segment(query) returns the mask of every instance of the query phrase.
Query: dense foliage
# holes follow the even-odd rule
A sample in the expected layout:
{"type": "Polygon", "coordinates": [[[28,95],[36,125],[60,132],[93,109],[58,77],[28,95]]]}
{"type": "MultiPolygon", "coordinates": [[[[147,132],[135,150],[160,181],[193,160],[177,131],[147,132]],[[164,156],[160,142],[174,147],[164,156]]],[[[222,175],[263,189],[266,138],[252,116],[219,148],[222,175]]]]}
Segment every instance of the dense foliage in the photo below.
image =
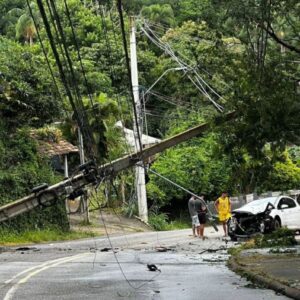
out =
{"type": "MultiPolygon", "coordinates": [[[[211,200],[224,189],[234,193],[242,193],[299,188],[300,181],[299,150],[300,115],[299,16],[300,4],[296,1],[265,1],[245,0],[241,1],[153,0],[124,0],[126,31],[129,27],[129,15],[139,15],[137,26],[139,77],[141,91],[147,91],[143,103],[144,121],[144,131],[158,138],[169,137],[188,128],[210,120],[220,113],[211,102],[216,101],[226,112],[234,110],[238,113],[236,119],[221,127],[215,126],[211,132],[175,147],[158,156],[151,167],[158,172],[196,193],[204,192],[211,200]],[[155,44],[149,38],[156,39],[160,42],[155,44]],[[153,89],[147,89],[154,83],[153,89]]],[[[58,179],[50,168],[47,159],[38,156],[33,142],[26,133],[25,127],[39,128],[58,121],[66,139],[76,144],[78,127],[57,67],[44,26],[35,1],[29,3],[37,25],[36,29],[25,0],[0,0],[0,115],[1,121],[0,160],[0,205],[27,194],[34,185],[43,181],[53,183],[58,179]],[[39,32],[44,49],[38,41],[39,32]]],[[[54,38],[72,94],[82,100],[95,143],[95,148],[100,155],[101,162],[120,157],[128,151],[121,131],[114,126],[119,119],[128,127],[132,128],[132,109],[123,46],[116,7],[109,1],[99,6],[97,1],[67,0],[72,24],[68,18],[63,1],[56,1],[57,8],[64,34],[64,42],[72,61],[73,75],[63,54],[62,43],[51,22],[54,38]]],[[[175,201],[184,203],[187,195],[152,174],[147,185],[149,199],[152,206],[160,207],[175,201]]],[[[124,174],[116,181],[125,201],[130,197],[130,189],[126,190],[127,184],[131,183],[132,174],[124,174]]]]}
{"type": "Polygon", "coordinates": [[[7,134],[7,127],[1,124],[0,136],[1,134],[0,145],[0,206],[12,200],[30,193],[31,189],[35,186],[43,182],[51,184],[56,183],[54,182],[60,178],[55,176],[47,160],[39,156],[37,152],[36,144],[30,136],[28,130],[19,130],[14,133],[7,134]]]}

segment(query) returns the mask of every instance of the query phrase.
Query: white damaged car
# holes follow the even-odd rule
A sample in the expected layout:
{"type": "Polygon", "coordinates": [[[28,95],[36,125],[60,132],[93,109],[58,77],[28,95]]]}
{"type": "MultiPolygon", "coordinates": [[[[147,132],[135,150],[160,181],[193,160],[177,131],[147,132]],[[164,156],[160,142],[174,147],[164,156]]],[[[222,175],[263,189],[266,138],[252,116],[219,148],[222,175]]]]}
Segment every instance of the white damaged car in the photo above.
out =
{"type": "Polygon", "coordinates": [[[255,200],[237,209],[233,210],[232,217],[228,222],[228,233],[232,240],[235,240],[239,237],[248,237],[257,233],[265,233],[273,231],[275,229],[282,227],[286,227],[291,230],[300,231],[300,196],[296,199],[290,198],[292,197],[282,195],[277,197],[271,197],[255,200]]]}

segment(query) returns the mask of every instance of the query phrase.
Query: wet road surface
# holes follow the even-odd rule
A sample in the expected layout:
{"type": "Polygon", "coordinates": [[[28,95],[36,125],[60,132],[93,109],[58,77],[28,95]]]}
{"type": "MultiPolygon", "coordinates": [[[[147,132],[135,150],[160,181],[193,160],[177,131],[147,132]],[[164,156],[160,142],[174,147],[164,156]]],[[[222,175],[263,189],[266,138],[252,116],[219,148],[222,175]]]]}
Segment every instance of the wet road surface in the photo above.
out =
{"type": "Polygon", "coordinates": [[[216,233],[211,229],[207,229],[206,233],[210,239],[204,241],[189,236],[191,230],[184,230],[168,232],[150,232],[110,237],[115,250],[113,253],[107,238],[101,238],[59,243],[30,246],[29,249],[12,250],[0,254],[0,298],[5,300],[14,299],[30,300],[35,299],[168,299],[231,299],[279,299],[289,299],[270,290],[255,288],[248,282],[226,268],[226,260],[228,259],[227,248],[234,245],[230,242],[225,242],[221,237],[221,233],[216,233]],[[147,264],[154,264],[160,271],[148,271],[147,264]],[[156,250],[168,250],[160,253],[156,250]]]}

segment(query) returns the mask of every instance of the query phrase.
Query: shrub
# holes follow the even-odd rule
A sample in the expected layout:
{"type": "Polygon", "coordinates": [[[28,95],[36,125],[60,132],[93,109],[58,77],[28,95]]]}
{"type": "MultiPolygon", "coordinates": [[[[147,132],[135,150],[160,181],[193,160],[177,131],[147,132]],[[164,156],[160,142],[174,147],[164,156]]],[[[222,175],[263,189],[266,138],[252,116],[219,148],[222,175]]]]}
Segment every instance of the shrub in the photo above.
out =
{"type": "Polygon", "coordinates": [[[168,230],[168,218],[167,214],[163,213],[156,214],[154,213],[150,213],[148,222],[154,229],[159,231],[168,230]]]}
{"type": "MultiPolygon", "coordinates": [[[[38,155],[35,141],[30,137],[29,130],[23,129],[9,134],[4,125],[0,123],[0,135],[1,139],[0,150],[1,155],[0,160],[0,206],[4,204],[9,203],[30,193],[33,187],[45,182],[51,185],[60,180],[60,177],[56,175],[51,168],[48,160],[43,158],[38,155]]],[[[56,226],[66,231],[69,227],[65,209],[64,201],[59,198],[58,202],[51,207],[47,208],[38,207],[31,211],[6,222],[1,223],[0,227],[20,231],[27,229],[46,228],[50,226],[56,226]]]]}
{"type": "Polygon", "coordinates": [[[286,228],[281,228],[269,234],[258,236],[255,239],[255,246],[259,248],[278,247],[284,247],[296,245],[297,243],[295,239],[295,235],[294,232],[286,228]]]}

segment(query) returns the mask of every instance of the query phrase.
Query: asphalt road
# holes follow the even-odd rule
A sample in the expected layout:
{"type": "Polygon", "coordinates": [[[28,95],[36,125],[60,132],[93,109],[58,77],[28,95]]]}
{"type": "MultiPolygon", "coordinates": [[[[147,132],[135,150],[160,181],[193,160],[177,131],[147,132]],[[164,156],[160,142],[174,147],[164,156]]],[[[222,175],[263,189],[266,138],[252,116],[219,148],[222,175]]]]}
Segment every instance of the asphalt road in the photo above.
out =
{"type": "Polygon", "coordinates": [[[244,299],[288,299],[284,296],[276,295],[273,291],[254,287],[248,282],[226,268],[227,248],[234,245],[230,242],[225,242],[221,237],[221,233],[215,233],[210,227],[206,232],[209,238],[204,241],[190,236],[190,230],[184,230],[168,232],[151,232],[117,236],[110,237],[115,251],[112,251],[107,238],[91,239],[69,242],[31,246],[27,249],[11,249],[0,254],[0,298],[5,300],[16,299],[28,300],[51,299],[157,299],[244,299]],[[155,264],[160,271],[149,271],[146,264],[155,264]],[[157,250],[168,250],[161,253],[157,250]]]}

